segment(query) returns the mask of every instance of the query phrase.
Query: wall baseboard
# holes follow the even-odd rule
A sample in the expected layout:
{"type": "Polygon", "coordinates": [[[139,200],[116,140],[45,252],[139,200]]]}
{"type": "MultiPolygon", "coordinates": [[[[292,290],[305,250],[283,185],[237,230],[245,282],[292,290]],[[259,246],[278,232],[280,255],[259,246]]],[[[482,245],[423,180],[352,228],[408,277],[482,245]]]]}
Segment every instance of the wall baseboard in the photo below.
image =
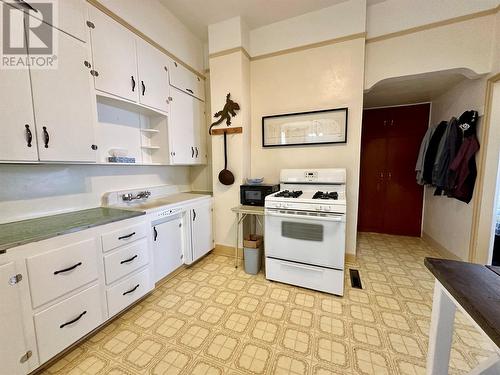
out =
{"type": "Polygon", "coordinates": [[[427,243],[438,251],[444,258],[452,260],[457,260],[461,261],[463,260],[450,251],[443,246],[431,236],[424,232],[422,234],[422,239],[427,243]]]}

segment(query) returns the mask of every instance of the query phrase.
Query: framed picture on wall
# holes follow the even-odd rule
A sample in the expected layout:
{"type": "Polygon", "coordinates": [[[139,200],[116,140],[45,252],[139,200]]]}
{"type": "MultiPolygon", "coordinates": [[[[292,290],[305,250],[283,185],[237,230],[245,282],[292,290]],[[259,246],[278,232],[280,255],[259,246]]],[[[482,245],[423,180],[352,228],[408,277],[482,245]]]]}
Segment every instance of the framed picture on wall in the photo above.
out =
{"type": "Polygon", "coordinates": [[[332,109],[268,116],[262,116],[262,147],[292,146],[343,143],[347,143],[347,130],[348,108],[339,108],[337,109],[332,109]]]}

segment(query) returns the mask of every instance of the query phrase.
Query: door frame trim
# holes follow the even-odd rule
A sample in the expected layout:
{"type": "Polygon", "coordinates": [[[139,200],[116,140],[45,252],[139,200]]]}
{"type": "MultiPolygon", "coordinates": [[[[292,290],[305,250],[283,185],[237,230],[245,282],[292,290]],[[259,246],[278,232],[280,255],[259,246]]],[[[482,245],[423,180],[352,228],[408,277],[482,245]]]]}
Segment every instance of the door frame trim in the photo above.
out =
{"type": "Polygon", "coordinates": [[[479,225],[482,208],[482,202],[484,186],[486,160],[486,156],[488,148],[488,144],[487,140],[491,125],[493,90],[496,83],[500,81],[500,73],[498,73],[488,78],[485,94],[485,102],[484,119],[482,123],[483,127],[479,141],[481,148],[479,152],[478,170],[479,172],[477,177],[475,190],[472,202],[473,204],[473,208],[468,258],[469,262],[478,263],[483,263],[488,262],[490,248],[486,249],[486,251],[477,249],[479,233],[479,225]]]}

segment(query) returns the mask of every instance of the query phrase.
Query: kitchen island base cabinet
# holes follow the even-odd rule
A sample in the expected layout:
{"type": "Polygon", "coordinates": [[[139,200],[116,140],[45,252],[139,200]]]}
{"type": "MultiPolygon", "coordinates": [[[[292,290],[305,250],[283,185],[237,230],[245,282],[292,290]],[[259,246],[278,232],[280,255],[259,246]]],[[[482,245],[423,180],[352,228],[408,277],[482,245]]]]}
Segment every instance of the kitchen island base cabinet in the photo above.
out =
{"type": "Polygon", "coordinates": [[[20,285],[12,278],[17,274],[14,262],[10,262],[5,264],[0,263],[0,294],[1,298],[0,307],[0,360],[1,368],[0,372],[13,375],[25,374],[30,371],[29,358],[23,359],[26,354],[35,352],[37,348],[28,346],[25,337],[23,322],[23,316],[19,313],[21,309],[20,285]]]}
{"type": "Polygon", "coordinates": [[[48,360],[61,351],[88,333],[101,324],[104,320],[104,316],[101,305],[99,285],[94,285],[88,289],[53,306],[39,313],[35,314],[34,319],[40,359],[42,363],[48,360]]]}

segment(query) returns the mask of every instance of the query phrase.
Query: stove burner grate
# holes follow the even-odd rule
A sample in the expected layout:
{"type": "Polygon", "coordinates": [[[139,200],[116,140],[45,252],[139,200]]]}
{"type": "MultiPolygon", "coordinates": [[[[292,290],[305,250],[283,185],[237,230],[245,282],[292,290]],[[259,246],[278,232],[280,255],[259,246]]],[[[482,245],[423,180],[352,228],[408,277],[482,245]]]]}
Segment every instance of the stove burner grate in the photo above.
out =
{"type": "Polygon", "coordinates": [[[281,191],[275,194],[275,197],[294,198],[297,198],[301,196],[303,193],[302,191],[295,191],[283,190],[285,191],[281,191]]]}
{"type": "Polygon", "coordinates": [[[313,195],[312,199],[321,199],[326,200],[330,199],[337,200],[338,198],[338,192],[325,192],[318,191],[313,195]]]}

